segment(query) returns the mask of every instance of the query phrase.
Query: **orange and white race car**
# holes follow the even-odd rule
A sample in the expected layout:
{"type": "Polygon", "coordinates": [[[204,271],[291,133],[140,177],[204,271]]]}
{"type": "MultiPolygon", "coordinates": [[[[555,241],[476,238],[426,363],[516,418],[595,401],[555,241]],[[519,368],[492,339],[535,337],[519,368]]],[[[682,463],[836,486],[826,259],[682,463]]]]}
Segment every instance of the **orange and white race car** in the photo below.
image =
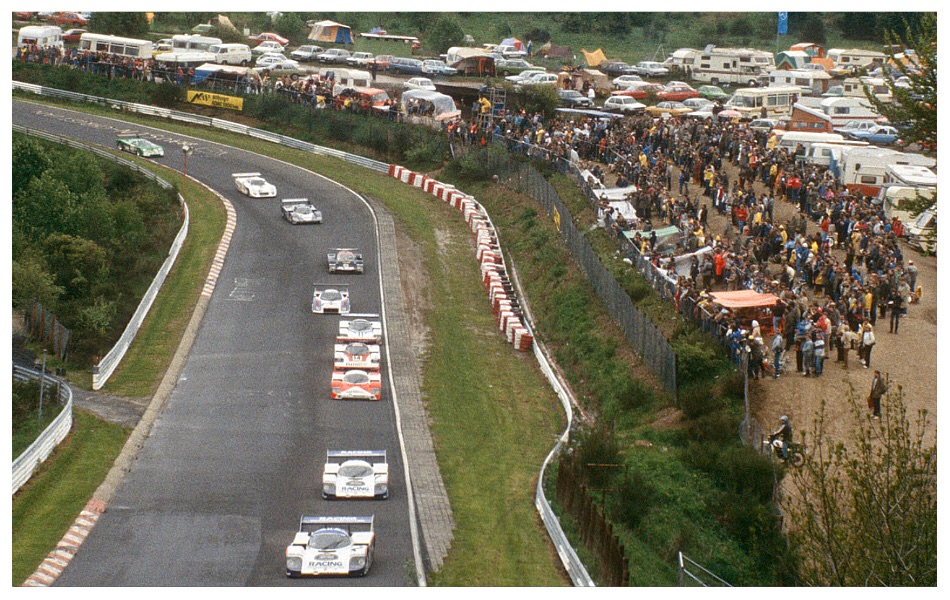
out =
{"type": "Polygon", "coordinates": [[[362,342],[354,341],[352,342],[335,344],[334,351],[334,370],[359,369],[369,371],[378,371],[380,368],[380,350],[378,345],[374,344],[369,344],[362,342]]]}
{"type": "Polygon", "coordinates": [[[348,370],[335,370],[332,375],[331,386],[331,399],[339,399],[381,400],[381,374],[377,371],[369,371],[356,369],[348,370]]]}

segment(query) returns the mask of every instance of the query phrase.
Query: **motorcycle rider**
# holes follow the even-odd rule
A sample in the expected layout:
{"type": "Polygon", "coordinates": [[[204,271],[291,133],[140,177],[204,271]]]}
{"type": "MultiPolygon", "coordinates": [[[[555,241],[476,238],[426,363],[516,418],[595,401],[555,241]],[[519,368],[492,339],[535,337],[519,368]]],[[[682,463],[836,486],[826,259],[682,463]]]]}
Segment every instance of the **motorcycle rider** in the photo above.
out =
{"type": "Polygon", "coordinates": [[[792,428],[790,424],[789,417],[783,415],[780,419],[781,427],[769,436],[769,441],[774,449],[778,449],[783,460],[787,458],[788,452],[788,448],[792,441],[792,428]]]}

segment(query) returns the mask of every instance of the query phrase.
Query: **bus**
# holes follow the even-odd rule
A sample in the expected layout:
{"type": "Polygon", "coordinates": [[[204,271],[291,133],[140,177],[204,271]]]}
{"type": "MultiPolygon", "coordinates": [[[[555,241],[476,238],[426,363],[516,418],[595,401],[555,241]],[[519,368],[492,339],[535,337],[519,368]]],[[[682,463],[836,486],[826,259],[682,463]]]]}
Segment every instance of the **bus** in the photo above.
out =
{"type": "Polygon", "coordinates": [[[152,45],[150,41],[91,33],[86,32],[80,36],[79,51],[102,52],[133,58],[152,59],[152,45]]]}
{"type": "Polygon", "coordinates": [[[192,51],[209,51],[210,47],[214,45],[219,45],[223,43],[220,38],[208,37],[197,34],[180,34],[172,36],[172,41],[173,51],[178,53],[192,51]]]}
{"type": "Polygon", "coordinates": [[[724,109],[737,111],[747,118],[771,118],[790,114],[793,106],[798,100],[802,92],[801,88],[794,86],[774,86],[776,87],[752,88],[738,88],[725,105],[724,109]]]}

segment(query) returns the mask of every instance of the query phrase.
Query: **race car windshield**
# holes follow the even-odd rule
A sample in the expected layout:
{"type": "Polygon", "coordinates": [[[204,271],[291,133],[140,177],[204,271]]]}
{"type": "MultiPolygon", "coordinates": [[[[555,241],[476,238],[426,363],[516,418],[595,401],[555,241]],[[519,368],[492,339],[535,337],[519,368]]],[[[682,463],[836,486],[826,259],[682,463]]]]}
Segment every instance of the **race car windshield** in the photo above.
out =
{"type": "Polygon", "coordinates": [[[326,290],[322,296],[323,300],[328,301],[338,301],[342,298],[342,294],[336,290],[326,290]]]}
{"type": "Polygon", "coordinates": [[[358,332],[367,331],[371,329],[371,325],[369,321],[359,319],[350,322],[349,326],[349,330],[358,332]]]}
{"type": "Polygon", "coordinates": [[[308,543],[309,548],[320,550],[335,550],[345,548],[350,545],[350,538],[345,532],[334,530],[322,530],[312,534],[308,543]]]}
{"type": "Polygon", "coordinates": [[[337,260],[344,262],[352,262],[356,256],[351,252],[340,252],[337,256],[337,260]]]}
{"type": "Polygon", "coordinates": [[[369,377],[366,373],[360,372],[347,372],[344,377],[344,381],[350,384],[364,384],[370,381],[369,377]]]}
{"type": "Polygon", "coordinates": [[[344,463],[339,470],[339,475],[343,477],[356,478],[361,478],[369,476],[373,474],[373,469],[368,463],[362,462],[355,462],[351,463],[344,463]]]}
{"type": "Polygon", "coordinates": [[[259,178],[254,178],[248,181],[249,184],[255,186],[264,186],[268,183],[263,179],[259,178]]]}
{"type": "Polygon", "coordinates": [[[355,356],[366,356],[369,352],[369,348],[364,344],[348,344],[345,349],[346,353],[355,356]]]}
{"type": "Polygon", "coordinates": [[[297,205],[294,209],[295,212],[299,214],[306,215],[312,214],[313,208],[309,205],[297,205]]]}

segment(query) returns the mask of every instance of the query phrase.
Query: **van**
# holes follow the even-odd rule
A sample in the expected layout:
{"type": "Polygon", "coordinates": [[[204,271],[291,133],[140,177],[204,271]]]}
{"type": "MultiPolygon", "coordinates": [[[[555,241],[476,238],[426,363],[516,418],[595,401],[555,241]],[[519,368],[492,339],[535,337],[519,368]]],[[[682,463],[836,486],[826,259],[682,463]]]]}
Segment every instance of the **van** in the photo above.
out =
{"type": "Polygon", "coordinates": [[[806,163],[827,167],[831,167],[833,160],[837,165],[841,160],[841,154],[842,150],[850,147],[867,147],[870,145],[866,142],[854,140],[841,140],[843,141],[832,143],[822,142],[814,143],[806,150],[805,159],[806,163]]]}
{"type": "Polygon", "coordinates": [[[777,146],[788,150],[794,152],[799,145],[803,147],[806,151],[813,145],[817,143],[838,143],[844,141],[844,137],[840,134],[832,133],[819,133],[792,131],[783,134],[778,142],[777,146]]]}
{"type": "Polygon", "coordinates": [[[63,48],[62,29],[57,26],[24,26],[19,31],[18,35],[17,48],[21,48],[27,46],[35,46],[39,48],[50,47],[63,48]]]}
{"type": "Polygon", "coordinates": [[[216,56],[214,63],[223,64],[246,66],[251,62],[252,58],[250,47],[246,44],[234,43],[223,43],[209,46],[208,51],[216,56]]]}
{"type": "Polygon", "coordinates": [[[937,208],[935,204],[934,206],[924,211],[913,221],[905,228],[908,240],[908,245],[921,251],[927,253],[937,254],[937,208]]]}

